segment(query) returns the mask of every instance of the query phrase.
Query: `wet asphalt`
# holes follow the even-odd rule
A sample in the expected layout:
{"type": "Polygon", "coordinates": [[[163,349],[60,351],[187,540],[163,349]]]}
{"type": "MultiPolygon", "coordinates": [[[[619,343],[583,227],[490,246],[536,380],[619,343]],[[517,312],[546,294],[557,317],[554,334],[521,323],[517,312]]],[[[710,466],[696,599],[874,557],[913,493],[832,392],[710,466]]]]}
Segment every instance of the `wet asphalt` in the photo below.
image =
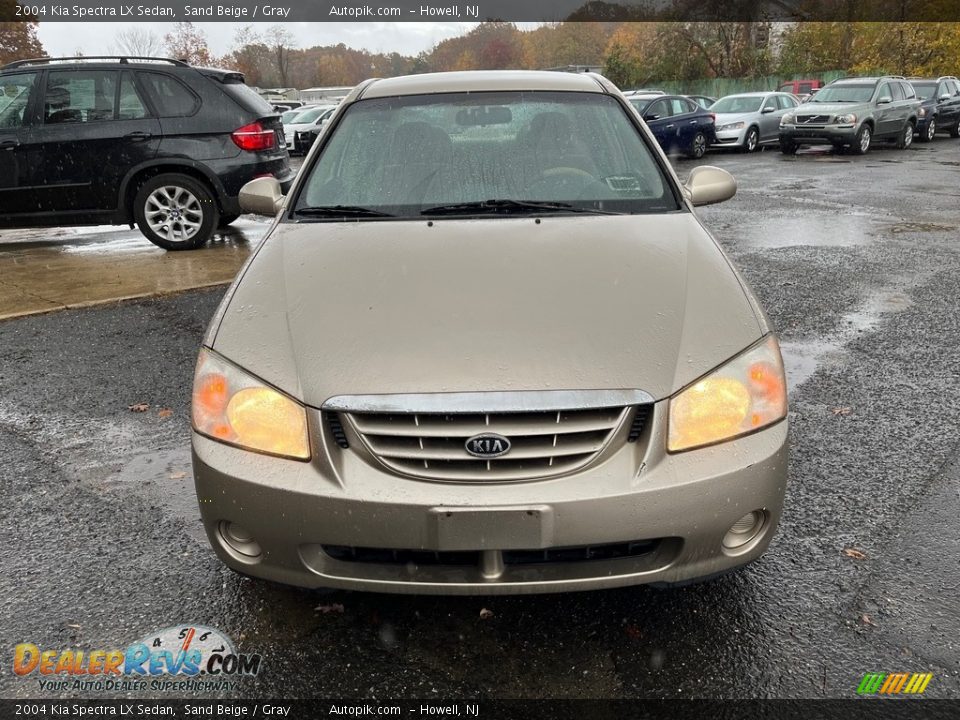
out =
{"type": "MultiPolygon", "coordinates": [[[[768,554],[747,569],[706,584],[669,590],[639,588],[560,595],[483,598],[416,597],[301,590],[236,576],[217,562],[200,529],[188,455],[190,382],[199,339],[222,294],[221,288],[0,322],[0,598],[0,693],[6,697],[45,697],[34,676],[19,679],[10,672],[13,645],[28,641],[46,648],[121,648],[155,629],[191,622],[221,628],[245,651],[263,654],[262,673],[239,682],[233,696],[402,698],[499,697],[852,697],[864,672],[933,672],[927,696],[960,698],[960,435],[960,141],[944,138],[903,151],[879,147],[863,157],[814,152],[786,158],[771,149],[752,156],[710,154],[701,163],[728,168],[740,181],[737,198],[700,213],[754,289],[781,334],[790,379],[792,453],[785,516],[768,554]]],[[[677,160],[681,177],[696,163],[677,160]]]]}

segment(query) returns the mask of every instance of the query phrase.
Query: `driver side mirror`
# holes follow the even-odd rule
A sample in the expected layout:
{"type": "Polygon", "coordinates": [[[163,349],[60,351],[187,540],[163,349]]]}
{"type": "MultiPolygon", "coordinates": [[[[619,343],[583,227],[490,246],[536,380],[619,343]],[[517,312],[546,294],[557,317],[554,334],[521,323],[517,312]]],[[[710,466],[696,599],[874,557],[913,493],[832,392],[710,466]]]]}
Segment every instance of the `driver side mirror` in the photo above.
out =
{"type": "Polygon", "coordinates": [[[725,170],[714,166],[700,166],[691,171],[683,187],[685,192],[694,206],[702,206],[722,202],[733,197],[737,190],[737,183],[733,176],[725,170]]]}
{"type": "Polygon", "coordinates": [[[243,211],[271,217],[277,214],[284,202],[284,196],[279,182],[273,177],[261,177],[246,183],[239,192],[239,203],[243,211]]]}
{"type": "Polygon", "coordinates": [[[775,111],[775,108],[768,106],[766,106],[761,109],[761,114],[766,114],[771,113],[775,111]]]}
{"type": "Polygon", "coordinates": [[[885,96],[887,95],[880,97],[877,101],[877,105],[888,104],[892,102],[892,97],[890,96],[885,96]]]}
{"type": "Polygon", "coordinates": [[[645,114],[642,118],[646,121],[651,121],[656,120],[660,118],[660,114],[654,114],[650,113],[652,114],[645,114]]]}
{"type": "Polygon", "coordinates": [[[945,93],[940,95],[938,99],[939,101],[943,101],[947,100],[952,96],[948,93],[945,93]]]}

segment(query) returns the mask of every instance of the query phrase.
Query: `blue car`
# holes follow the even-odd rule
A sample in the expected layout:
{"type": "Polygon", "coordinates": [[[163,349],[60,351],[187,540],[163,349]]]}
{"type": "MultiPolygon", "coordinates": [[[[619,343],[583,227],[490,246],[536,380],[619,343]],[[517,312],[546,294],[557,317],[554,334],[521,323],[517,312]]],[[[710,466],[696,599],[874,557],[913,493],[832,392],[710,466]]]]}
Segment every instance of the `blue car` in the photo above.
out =
{"type": "Polygon", "coordinates": [[[665,152],[670,153],[677,151],[697,160],[703,156],[709,144],[716,142],[714,116],[700,105],[687,97],[671,95],[639,95],[627,97],[629,101],[639,112],[665,152]]]}
{"type": "Polygon", "coordinates": [[[932,141],[938,132],[949,132],[952,138],[960,137],[960,83],[955,76],[945,76],[937,78],[911,78],[911,82],[921,103],[916,130],[921,141],[926,142],[932,141]]]}

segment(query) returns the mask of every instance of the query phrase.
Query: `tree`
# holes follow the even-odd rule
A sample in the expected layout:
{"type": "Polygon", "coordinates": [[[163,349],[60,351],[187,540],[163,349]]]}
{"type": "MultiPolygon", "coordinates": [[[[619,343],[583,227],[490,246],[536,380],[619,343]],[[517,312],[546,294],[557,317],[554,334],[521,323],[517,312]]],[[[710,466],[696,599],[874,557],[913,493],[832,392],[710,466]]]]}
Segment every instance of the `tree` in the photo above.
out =
{"type": "MultiPolygon", "coordinates": [[[[33,19],[5,22],[0,22],[0,66],[13,61],[47,56],[37,36],[37,19],[33,19]]],[[[0,0],[0,19],[15,18],[15,0],[0,0]]]]}
{"type": "Polygon", "coordinates": [[[155,34],[143,28],[132,25],[116,33],[114,40],[114,45],[118,53],[125,55],[147,57],[159,56],[164,50],[164,41],[155,34]]]}
{"type": "Polygon", "coordinates": [[[287,87],[289,81],[290,59],[290,50],[296,46],[295,36],[283,25],[273,25],[266,31],[265,43],[270,49],[281,87],[287,87]]]}
{"type": "Polygon", "coordinates": [[[212,61],[207,42],[205,33],[191,22],[179,22],[174,25],[173,31],[164,35],[164,43],[171,57],[185,61],[193,65],[210,65],[212,61]]]}

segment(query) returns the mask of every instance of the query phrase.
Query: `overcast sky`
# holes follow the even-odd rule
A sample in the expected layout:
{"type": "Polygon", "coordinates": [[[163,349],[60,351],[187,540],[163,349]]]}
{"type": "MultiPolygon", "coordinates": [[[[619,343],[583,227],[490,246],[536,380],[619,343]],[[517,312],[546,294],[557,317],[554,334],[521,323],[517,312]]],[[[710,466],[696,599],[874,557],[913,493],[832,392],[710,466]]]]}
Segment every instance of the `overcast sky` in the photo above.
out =
{"type": "MultiPolygon", "coordinates": [[[[286,27],[295,34],[300,48],[343,43],[349,47],[377,52],[398,52],[405,55],[413,55],[432,47],[441,40],[466,33],[472,28],[472,23],[347,22],[341,23],[285,23],[286,27]]],[[[41,22],[37,31],[47,53],[52,56],[70,56],[81,50],[86,55],[107,54],[117,49],[113,47],[113,38],[129,24],[119,22],[41,22]]],[[[241,24],[217,22],[213,23],[196,23],[206,34],[213,55],[224,55],[231,47],[234,35],[241,24]]],[[[173,23],[136,23],[140,28],[149,30],[161,37],[171,29],[173,23]]],[[[258,24],[256,28],[265,29],[268,25],[258,24]]]]}

